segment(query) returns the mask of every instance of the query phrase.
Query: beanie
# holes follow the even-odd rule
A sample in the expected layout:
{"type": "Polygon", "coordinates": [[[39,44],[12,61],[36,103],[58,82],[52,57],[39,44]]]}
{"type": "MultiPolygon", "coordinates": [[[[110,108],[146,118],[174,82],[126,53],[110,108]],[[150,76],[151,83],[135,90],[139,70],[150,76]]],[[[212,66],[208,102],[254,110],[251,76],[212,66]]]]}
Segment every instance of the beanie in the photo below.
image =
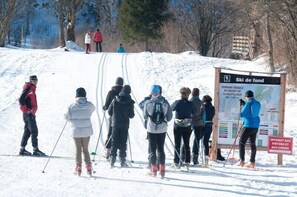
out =
{"type": "Polygon", "coordinates": [[[123,78],[119,77],[117,77],[116,81],[116,85],[122,86],[123,84],[123,78]]]}
{"type": "Polygon", "coordinates": [[[158,85],[153,85],[151,88],[151,94],[156,94],[154,95],[159,94],[160,94],[160,89],[158,85]]]}
{"type": "Polygon", "coordinates": [[[199,96],[199,89],[197,88],[193,88],[192,93],[193,96],[199,96]]]}
{"type": "Polygon", "coordinates": [[[251,90],[248,90],[247,92],[246,90],[245,97],[251,98],[252,97],[254,97],[254,95],[252,91],[251,90]]]}
{"type": "Polygon", "coordinates": [[[77,89],[76,92],[76,97],[86,97],[86,92],[84,88],[81,87],[77,89]]]}
{"type": "Polygon", "coordinates": [[[30,82],[34,81],[38,81],[37,76],[35,75],[33,75],[29,77],[29,80],[30,82]]]}
{"type": "Polygon", "coordinates": [[[130,85],[127,85],[123,86],[123,87],[121,91],[129,94],[131,93],[131,89],[130,85]]]}

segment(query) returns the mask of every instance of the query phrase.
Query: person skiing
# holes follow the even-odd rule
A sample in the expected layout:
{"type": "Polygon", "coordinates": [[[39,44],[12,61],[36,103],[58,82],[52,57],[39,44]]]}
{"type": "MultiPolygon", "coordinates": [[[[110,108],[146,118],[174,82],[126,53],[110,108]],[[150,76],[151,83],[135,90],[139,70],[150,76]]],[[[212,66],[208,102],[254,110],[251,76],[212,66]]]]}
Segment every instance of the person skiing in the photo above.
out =
{"type": "Polygon", "coordinates": [[[147,128],[149,144],[149,149],[150,153],[149,155],[151,166],[151,174],[156,177],[158,169],[161,177],[165,177],[165,157],[164,146],[166,135],[168,125],[167,124],[172,118],[172,110],[168,102],[160,93],[160,89],[158,85],[153,85],[151,88],[151,99],[146,102],[144,106],[143,115],[144,119],[147,120],[147,128]],[[157,166],[157,158],[159,162],[159,166],[157,166]],[[158,158],[156,152],[156,150],[158,153],[158,158]]]}
{"type": "MultiPolygon", "coordinates": [[[[123,85],[123,78],[119,77],[117,77],[115,84],[108,93],[106,97],[106,100],[104,105],[102,109],[105,111],[108,109],[111,103],[116,96],[118,96],[122,89],[123,85]]],[[[112,126],[112,120],[110,116],[109,118],[109,126],[107,138],[105,142],[105,146],[104,157],[108,160],[111,152],[111,144],[112,126]]]]}
{"type": "Polygon", "coordinates": [[[91,35],[89,30],[85,35],[85,39],[86,49],[85,51],[87,55],[88,54],[91,52],[91,35]]]}
{"type": "Polygon", "coordinates": [[[111,124],[112,122],[112,127],[111,150],[111,158],[110,163],[111,167],[113,167],[115,163],[117,155],[117,151],[119,148],[119,154],[121,161],[121,167],[127,167],[126,160],[126,154],[128,134],[129,125],[130,121],[134,116],[134,103],[135,103],[131,98],[130,94],[131,92],[131,87],[128,85],[124,85],[119,95],[114,99],[113,100],[108,109],[108,113],[112,119],[111,124]]]}
{"type": "Polygon", "coordinates": [[[246,167],[253,168],[255,167],[256,147],[256,138],[260,123],[260,119],[259,117],[261,106],[260,102],[255,99],[254,97],[254,93],[250,90],[249,90],[245,92],[246,102],[241,99],[240,100],[240,106],[243,106],[241,110],[240,115],[243,119],[243,124],[242,133],[240,137],[239,144],[239,152],[240,160],[237,165],[242,167],[244,166],[245,156],[245,146],[248,139],[250,140],[251,154],[250,159],[250,163],[247,164],[246,167]]]}
{"type": "Polygon", "coordinates": [[[76,149],[76,164],[75,171],[80,175],[82,171],[82,151],[84,155],[84,159],[86,166],[87,173],[90,175],[92,174],[92,167],[88,148],[91,134],[93,136],[93,130],[91,121],[90,117],[95,110],[95,106],[89,101],[87,101],[85,88],[80,87],[76,91],[76,99],[74,103],[69,106],[66,113],[65,112],[65,117],[66,121],[71,123],[72,136],[74,140],[76,149]]]}
{"type": "MultiPolygon", "coordinates": [[[[145,103],[151,99],[152,97],[151,92],[149,95],[142,100],[139,104],[139,106],[143,113],[144,113],[144,109],[145,103]]],[[[151,151],[150,150],[149,143],[148,145],[148,159],[149,163],[148,168],[151,169],[151,165],[150,154],[151,151]]],[[[144,119],[144,128],[147,129],[147,123],[148,119],[144,119]]],[[[157,167],[159,166],[159,162],[158,155],[157,156],[156,163],[157,167]]],[[[160,91],[160,95],[162,95],[162,87],[158,85],[156,86],[158,86],[160,91]]],[[[146,138],[148,141],[148,131],[147,134],[147,138],[146,138]]]]}
{"type": "Polygon", "coordinates": [[[125,50],[123,46],[122,45],[121,43],[119,47],[117,50],[118,53],[125,53],[125,50]]]}
{"type": "Polygon", "coordinates": [[[24,129],[24,131],[21,142],[21,147],[19,153],[19,155],[25,156],[26,155],[32,155],[31,152],[27,151],[25,148],[27,144],[28,139],[31,137],[32,144],[33,150],[33,155],[40,156],[46,156],[44,155],[46,154],[39,150],[38,145],[38,130],[36,120],[36,113],[38,108],[37,101],[36,90],[36,86],[38,82],[37,75],[33,75],[29,77],[29,82],[26,82],[24,86],[23,85],[23,90],[19,99],[20,107],[20,108],[23,113],[23,120],[25,124],[24,129]]]}
{"type": "Polygon", "coordinates": [[[175,149],[176,149],[174,156],[174,168],[180,168],[181,166],[180,167],[182,160],[181,155],[176,154],[181,152],[181,142],[183,138],[183,140],[185,152],[185,167],[188,169],[190,162],[191,157],[190,150],[190,138],[192,130],[191,129],[192,116],[195,114],[195,108],[193,102],[189,101],[188,98],[191,92],[190,88],[184,87],[180,88],[181,99],[180,100],[176,100],[171,106],[172,107],[172,111],[175,111],[174,130],[175,149]]]}
{"type": "Polygon", "coordinates": [[[203,128],[204,124],[203,117],[205,111],[203,103],[200,99],[199,96],[199,89],[197,88],[193,88],[192,93],[192,97],[190,100],[194,105],[195,109],[196,108],[195,112],[192,117],[192,130],[194,133],[194,137],[192,149],[192,160],[194,165],[195,165],[199,164],[198,159],[199,153],[200,141],[203,136],[203,128]]]}
{"type": "Polygon", "coordinates": [[[102,46],[101,44],[103,40],[102,34],[98,28],[97,31],[94,33],[93,38],[93,39],[96,45],[96,52],[102,52],[102,46]]]}

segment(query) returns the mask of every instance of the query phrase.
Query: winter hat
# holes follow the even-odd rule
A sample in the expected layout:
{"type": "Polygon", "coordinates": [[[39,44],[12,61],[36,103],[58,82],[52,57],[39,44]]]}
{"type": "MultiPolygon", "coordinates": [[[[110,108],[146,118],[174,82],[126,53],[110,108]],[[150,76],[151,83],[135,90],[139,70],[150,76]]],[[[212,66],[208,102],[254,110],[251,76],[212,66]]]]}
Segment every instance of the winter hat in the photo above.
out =
{"type": "Polygon", "coordinates": [[[204,95],[202,99],[202,101],[208,103],[208,102],[211,103],[212,102],[212,98],[208,95],[204,95]]]}
{"type": "Polygon", "coordinates": [[[151,87],[151,94],[155,95],[160,94],[160,90],[159,85],[154,85],[152,86],[151,87]]]}
{"type": "Polygon", "coordinates": [[[199,96],[199,89],[197,88],[193,88],[192,92],[192,96],[199,96]]]}
{"type": "Polygon", "coordinates": [[[252,97],[254,97],[254,95],[252,91],[251,90],[248,90],[247,92],[246,90],[245,97],[251,98],[252,97]]]}
{"type": "Polygon", "coordinates": [[[121,91],[129,94],[131,93],[131,89],[130,85],[124,85],[121,91]]]}
{"type": "Polygon", "coordinates": [[[123,85],[123,78],[119,77],[117,77],[116,82],[115,84],[121,86],[123,85]]]}
{"type": "Polygon", "coordinates": [[[76,92],[76,97],[86,97],[86,92],[84,88],[81,87],[77,89],[76,92]]]}
{"type": "Polygon", "coordinates": [[[29,77],[29,80],[30,82],[34,81],[38,81],[37,76],[35,75],[33,75],[29,77]]]}

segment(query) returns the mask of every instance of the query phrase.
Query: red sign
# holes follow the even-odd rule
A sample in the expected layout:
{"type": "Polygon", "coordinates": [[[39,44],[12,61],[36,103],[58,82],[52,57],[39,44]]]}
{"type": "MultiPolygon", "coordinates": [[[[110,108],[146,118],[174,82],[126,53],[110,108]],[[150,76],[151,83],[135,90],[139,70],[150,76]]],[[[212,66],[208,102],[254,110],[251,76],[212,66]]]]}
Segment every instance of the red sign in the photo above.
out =
{"type": "Polygon", "coordinates": [[[291,137],[286,137],[272,136],[268,136],[268,153],[283,154],[285,154],[292,155],[293,143],[293,138],[291,137]]]}

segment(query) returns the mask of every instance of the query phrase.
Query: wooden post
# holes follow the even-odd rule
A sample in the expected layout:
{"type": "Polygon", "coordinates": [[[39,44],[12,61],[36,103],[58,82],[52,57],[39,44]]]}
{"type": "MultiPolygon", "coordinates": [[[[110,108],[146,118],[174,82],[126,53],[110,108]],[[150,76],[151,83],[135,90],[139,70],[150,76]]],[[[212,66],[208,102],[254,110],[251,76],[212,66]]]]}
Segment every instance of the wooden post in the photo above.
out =
{"type": "MultiPolygon", "coordinates": [[[[285,109],[285,104],[286,86],[286,73],[282,73],[280,77],[281,79],[280,88],[281,88],[280,92],[280,96],[279,119],[279,135],[280,137],[284,137],[284,127],[285,109]]],[[[283,165],[283,156],[282,154],[278,154],[277,157],[277,164],[279,165],[283,165]]]]}
{"type": "Polygon", "coordinates": [[[219,82],[220,78],[221,68],[215,68],[215,84],[214,95],[214,99],[215,115],[213,120],[212,135],[212,141],[211,156],[211,160],[217,161],[217,146],[218,128],[218,118],[219,100],[219,82]]]}

